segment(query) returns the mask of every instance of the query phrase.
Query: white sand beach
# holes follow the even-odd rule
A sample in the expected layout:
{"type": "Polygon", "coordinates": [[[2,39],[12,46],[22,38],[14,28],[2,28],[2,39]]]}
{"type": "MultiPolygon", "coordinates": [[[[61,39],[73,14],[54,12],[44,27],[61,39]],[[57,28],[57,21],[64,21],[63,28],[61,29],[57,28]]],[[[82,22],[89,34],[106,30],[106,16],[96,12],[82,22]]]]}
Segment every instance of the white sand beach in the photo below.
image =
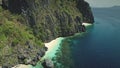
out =
{"type": "Polygon", "coordinates": [[[32,68],[32,66],[30,65],[26,65],[21,64],[17,65],[11,68],[32,68]]]}
{"type": "Polygon", "coordinates": [[[93,24],[83,22],[82,25],[89,26],[93,24]]]}
{"type": "Polygon", "coordinates": [[[45,56],[41,59],[46,59],[47,58],[52,59],[55,55],[55,54],[59,48],[61,43],[64,38],[60,37],[59,38],[55,38],[57,39],[50,41],[52,42],[46,43],[45,44],[45,45],[48,49],[45,54],[45,56]]]}
{"type": "MultiPolygon", "coordinates": [[[[45,59],[49,59],[47,58],[51,59],[56,56],[55,55],[55,54],[59,48],[61,43],[64,38],[60,37],[59,38],[55,38],[57,39],[50,41],[52,42],[44,43],[45,45],[48,49],[45,54],[41,60],[41,61],[45,59]]],[[[21,64],[17,65],[11,68],[37,68],[37,66],[35,67],[30,66],[32,65],[26,65],[21,64]]]]}
{"type": "MultiPolygon", "coordinates": [[[[55,55],[60,46],[62,41],[64,38],[62,37],[58,37],[60,38],[57,38],[51,41],[52,42],[44,43],[46,45],[44,46],[48,48],[48,49],[45,54],[41,60],[42,61],[45,59],[53,59],[51,58],[55,57],[55,55]]],[[[34,68],[30,65],[26,65],[20,64],[18,65],[17,65],[11,68],[34,68]]],[[[88,23],[83,23],[83,25],[88,26],[93,25],[88,23]]]]}
{"type": "MultiPolygon", "coordinates": [[[[46,45],[44,46],[48,48],[48,49],[45,54],[41,60],[42,61],[45,59],[53,59],[51,58],[55,57],[55,55],[60,46],[62,41],[64,38],[62,37],[58,37],[60,38],[57,38],[51,41],[52,42],[44,43],[46,45]]],[[[17,65],[11,68],[34,68],[30,65],[26,65],[20,64],[18,65],[17,65]]],[[[86,27],[91,25],[93,24],[88,23],[85,23],[81,24],[86,26],[86,27]]],[[[35,68],[37,68],[36,66],[35,68]]]]}

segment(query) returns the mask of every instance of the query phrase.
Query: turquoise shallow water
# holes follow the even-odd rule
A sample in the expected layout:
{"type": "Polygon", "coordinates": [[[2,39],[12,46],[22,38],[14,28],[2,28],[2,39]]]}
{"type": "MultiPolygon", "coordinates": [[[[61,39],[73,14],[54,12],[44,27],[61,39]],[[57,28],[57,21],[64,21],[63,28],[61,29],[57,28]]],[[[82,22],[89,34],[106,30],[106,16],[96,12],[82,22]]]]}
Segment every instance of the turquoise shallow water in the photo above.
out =
{"type": "Polygon", "coordinates": [[[38,62],[36,66],[33,67],[32,65],[31,68],[44,68],[41,63],[42,62],[46,59],[48,59],[52,60],[56,55],[57,50],[60,48],[62,40],[64,40],[64,38],[60,37],[56,39],[51,41],[52,42],[50,42],[46,44],[45,44],[48,48],[49,46],[48,51],[46,51],[45,55],[44,55],[40,61],[41,62],[38,62]]]}
{"type": "Polygon", "coordinates": [[[74,62],[74,67],[72,68],[120,68],[120,16],[119,11],[120,13],[120,8],[116,7],[118,8],[113,7],[115,8],[109,8],[93,9],[93,12],[95,17],[95,21],[94,25],[90,28],[89,28],[87,33],[82,37],[81,36],[75,37],[72,41],[70,45],[72,45],[72,49],[71,49],[74,62]]]}

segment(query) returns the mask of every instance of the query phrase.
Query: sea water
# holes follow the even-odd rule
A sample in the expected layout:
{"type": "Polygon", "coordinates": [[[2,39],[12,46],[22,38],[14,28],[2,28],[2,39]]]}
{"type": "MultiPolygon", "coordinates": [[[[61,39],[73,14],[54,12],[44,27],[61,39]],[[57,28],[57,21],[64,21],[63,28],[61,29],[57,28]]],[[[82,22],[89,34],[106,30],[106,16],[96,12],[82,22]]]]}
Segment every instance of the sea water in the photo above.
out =
{"type": "Polygon", "coordinates": [[[62,44],[61,49],[58,53],[58,59],[56,59],[59,63],[59,67],[57,68],[120,68],[120,7],[113,7],[109,8],[95,8],[93,9],[93,13],[95,18],[95,22],[92,26],[87,29],[87,33],[86,31],[82,36],[80,35],[74,37],[69,39],[67,39],[64,41],[62,42],[65,44],[62,44]]]}

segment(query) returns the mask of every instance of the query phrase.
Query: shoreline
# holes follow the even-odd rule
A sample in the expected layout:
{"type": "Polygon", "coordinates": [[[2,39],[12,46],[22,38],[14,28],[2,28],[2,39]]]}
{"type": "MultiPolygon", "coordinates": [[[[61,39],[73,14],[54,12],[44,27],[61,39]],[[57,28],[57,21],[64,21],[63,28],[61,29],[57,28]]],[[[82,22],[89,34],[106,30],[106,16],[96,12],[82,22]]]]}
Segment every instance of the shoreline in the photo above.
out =
{"type": "Polygon", "coordinates": [[[46,43],[43,43],[46,45],[44,46],[48,48],[48,49],[45,54],[41,60],[46,59],[51,59],[56,56],[55,55],[55,54],[59,48],[61,43],[64,38],[63,37],[59,37],[55,39],[50,42],[46,43]]]}
{"type": "Polygon", "coordinates": [[[82,25],[86,26],[86,27],[91,25],[93,24],[83,22],[82,25]]]}
{"type": "MultiPolygon", "coordinates": [[[[66,39],[62,37],[59,37],[47,43],[43,43],[46,45],[44,46],[48,48],[48,49],[45,54],[41,59],[40,61],[43,61],[45,59],[51,59],[56,56],[55,55],[55,54],[59,48],[61,43],[63,39],[66,39]]],[[[38,64],[34,67],[31,65],[17,64],[19,65],[17,65],[11,68],[39,68],[37,67],[42,65],[38,64]]],[[[39,63],[39,62],[38,61],[38,63],[39,63]]]]}
{"type": "Polygon", "coordinates": [[[32,66],[30,65],[19,64],[13,67],[11,68],[32,68],[32,66]]]}
{"type": "MultiPolygon", "coordinates": [[[[56,56],[55,55],[55,54],[59,48],[62,41],[63,39],[64,41],[65,37],[59,37],[55,39],[50,41],[51,42],[45,43],[44,42],[46,48],[47,46],[48,49],[45,53],[45,54],[41,59],[40,61],[43,61],[45,59],[51,59],[56,56]]],[[[17,64],[19,65],[17,65],[11,68],[36,68],[40,65],[39,64],[34,67],[31,65],[17,64]]],[[[82,25],[84,25],[86,27],[91,25],[93,24],[87,23],[82,23],[82,25]]]]}

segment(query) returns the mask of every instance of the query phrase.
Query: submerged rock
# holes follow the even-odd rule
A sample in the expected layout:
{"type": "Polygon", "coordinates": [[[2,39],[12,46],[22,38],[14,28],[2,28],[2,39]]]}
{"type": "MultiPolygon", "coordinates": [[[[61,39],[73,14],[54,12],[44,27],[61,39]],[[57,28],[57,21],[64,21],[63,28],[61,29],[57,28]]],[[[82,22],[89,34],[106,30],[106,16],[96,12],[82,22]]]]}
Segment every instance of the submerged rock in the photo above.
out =
{"type": "Polygon", "coordinates": [[[54,64],[52,60],[50,59],[45,59],[42,64],[44,68],[54,68],[54,64]]]}

